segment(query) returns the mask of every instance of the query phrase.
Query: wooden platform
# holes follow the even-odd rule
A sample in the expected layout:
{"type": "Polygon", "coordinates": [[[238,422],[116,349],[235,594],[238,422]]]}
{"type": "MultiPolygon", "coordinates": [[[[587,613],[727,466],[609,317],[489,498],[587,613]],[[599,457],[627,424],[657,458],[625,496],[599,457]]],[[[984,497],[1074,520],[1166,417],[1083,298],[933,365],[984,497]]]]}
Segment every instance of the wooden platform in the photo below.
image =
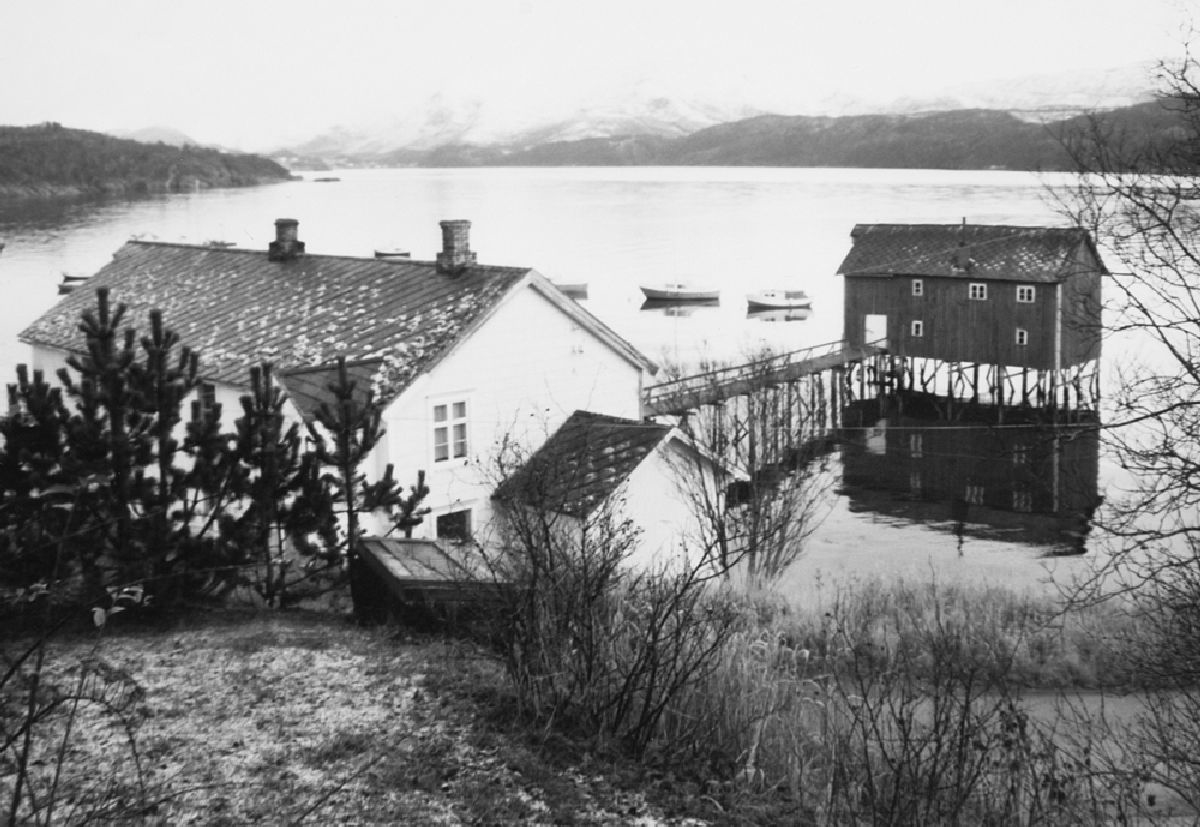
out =
{"type": "Polygon", "coordinates": [[[844,339],[783,354],[765,359],[685,377],[651,386],[643,391],[643,416],[676,415],[767,387],[779,385],[828,370],[849,365],[880,354],[882,350],[875,346],[849,347],[844,339]]]}

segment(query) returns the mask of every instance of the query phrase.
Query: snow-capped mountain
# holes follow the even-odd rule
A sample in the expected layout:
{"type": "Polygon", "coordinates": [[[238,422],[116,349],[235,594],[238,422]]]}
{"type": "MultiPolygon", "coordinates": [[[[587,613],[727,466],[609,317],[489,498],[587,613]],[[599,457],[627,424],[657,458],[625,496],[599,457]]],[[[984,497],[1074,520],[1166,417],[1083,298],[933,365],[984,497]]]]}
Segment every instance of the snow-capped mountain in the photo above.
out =
{"type": "Polygon", "coordinates": [[[1008,111],[1032,120],[1068,117],[1083,111],[1131,105],[1151,99],[1155,85],[1152,64],[1139,63],[1103,70],[1084,70],[1052,75],[1035,75],[961,85],[949,84],[934,94],[887,99],[832,94],[814,100],[799,86],[786,97],[765,101],[750,93],[739,99],[756,103],[743,103],[727,89],[722,101],[702,100],[643,83],[624,94],[611,94],[586,100],[539,101],[523,103],[437,95],[372,122],[336,126],[303,143],[279,150],[276,154],[315,157],[367,158],[400,151],[423,152],[441,147],[471,145],[521,150],[546,143],[635,135],[675,138],[713,126],[763,114],[847,116],[869,114],[902,114],[963,109],[990,109],[1008,111]]]}

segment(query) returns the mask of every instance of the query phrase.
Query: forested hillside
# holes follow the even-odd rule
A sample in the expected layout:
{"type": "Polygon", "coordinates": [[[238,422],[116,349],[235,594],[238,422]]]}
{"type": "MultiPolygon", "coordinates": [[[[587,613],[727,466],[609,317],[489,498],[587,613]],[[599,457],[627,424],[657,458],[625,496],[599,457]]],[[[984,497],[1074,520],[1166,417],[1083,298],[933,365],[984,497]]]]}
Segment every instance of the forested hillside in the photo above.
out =
{"type": "Polygon", "coordinates": [[[247,186],[288,179],[289,174],[285,168],[267,158],[246,154],[234,154],[193,146],[176,147],[163,144],[147,144],[50,123],[27,127],[0,127],[0,197],[92,195],[132,195],[193,190],[198,188],[247,186]]]}

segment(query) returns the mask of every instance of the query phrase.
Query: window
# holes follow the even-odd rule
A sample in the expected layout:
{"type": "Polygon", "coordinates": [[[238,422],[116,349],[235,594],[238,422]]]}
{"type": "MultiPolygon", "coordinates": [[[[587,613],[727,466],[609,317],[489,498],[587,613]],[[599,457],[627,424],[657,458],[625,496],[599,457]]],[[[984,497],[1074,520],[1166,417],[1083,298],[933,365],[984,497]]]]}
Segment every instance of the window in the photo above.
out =
{"type": "Polygon", "coordinates": [[[1015,490],[1012,492],[1013,508],[1014,511],[1023,512],[1032,512],[1032,497],[1031,492],[1024,490],[1015,490]]]}
{"type": "Polygon", "coordinates": [[[471,536],[471,509],[464,509],[456,511],[448,512],[436,517],[435,524],[436,535],[440,539],[448,539],[457,542],[467,542],[471,536]]]}
{"type": "Polygon", "coordinates": [[[468,449],[467,424],[467,401],[456,401],[449,403],[434,404],[433,411],[434,432],[433,430],[434,462],[445,462],[453,458],[466,458],[468,449]]]}
{"type": "Polygon", "coordinates": [[[216,400],[215,386],[207,383],[202,383],[197,390],[197,397],[192,404],[192,419],[197,422],[204,421],[218,412],[216,400]]]}
{"type": "Polygon", "coordinates": [[[1033,303],[1035,300],[1035,287],[1031,285],[1017,285],[1016,299],[1018,303],[1033,303]]]}
{"type": "Polygon", "coordinates": [[[910,492],[916,494],[920,494],[922,490],[922,479],[920,471],[912,471],[910,474],[910,492]]]}
{"type": "Polygon", "coordinates": [[[923,279],[915,278],[911,282],[911,295],[917,297],[923,296],[923,279]]]}
{"type": "Polygon", "coordinates": [[[923,449],[923,434],[917,433],[913,433],[909,435],[909,444],[911,457],[916,458],[922,457],[923,449]]]}
{"type": "Polygon", "coordinates": [[[987,300],[987,283],[969,283],[969,299],[974,300],[987,300]]]}
{"type": "Polygon", "coordinates": [[[975,484],[967,484],[965,492],[965,499],[968,503],[978,505],[983,505],[984,501],[984,486],[975,484]]]}
{"type": "Polygon", "coordinates": [[[1014,466],[1018,466],[1025,465],[1028,460],[1028,456],[1026,447],[1022,445],[1015,445],[1013,448],[1012,457],[1014,466]]]}
{"type": "Polygon", "coordinates": [[[913,320],[911,323],[911,336],[914,338],[919,338],[923,337],[923,320],[913,320]]]}
{"type": "Polygon", "coordinates": [[[1028,345],[1029,335],[1027,330],[1022,328],[1017,328],[1015,341],[1018,346],[1024,346],[1028,345]]]}

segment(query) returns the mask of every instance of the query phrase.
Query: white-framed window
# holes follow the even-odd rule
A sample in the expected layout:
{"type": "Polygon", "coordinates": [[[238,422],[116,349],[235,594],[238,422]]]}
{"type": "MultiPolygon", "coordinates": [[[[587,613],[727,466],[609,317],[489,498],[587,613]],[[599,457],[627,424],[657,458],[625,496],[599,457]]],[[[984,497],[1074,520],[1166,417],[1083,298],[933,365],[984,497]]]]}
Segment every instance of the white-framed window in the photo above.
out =
{"type": "Polygon", "coordinates": [[[1014,445],[1012,453],[1013,465],[1018,466],[1025,465],[1028,460],[1028,454],[1026,446],[1022,445],[1014,445]]]}
{"type": "Polygon", "coordinates": [[[916,470],[910,472],[910,491],[915,494],[921,493],[922,489],[922,477],[920,471],[914,471],[916,470]]]}
{"type": "Polygon", "coordinates": [[[913,320],[911,323],[911,336],[914,338],[919,338],[923,337],[923,320],[913,320]]]}
{"type": "Polygon", "coordinates": [[[921,458],[923,454],[923,434],[917,433],[911,433],[909,436],[909,442],[910,454],[912,458],[921,458]]]}
{"type": "Polygon", "coordinates": [[[1024,346],[1028,345],[1029,339],[1029,335],[1028,330],[1021,328],[1016,329],[1015,341],[1018,346],[1024,346]]]}
{"type": "Polygon", "coordinates": [[[468,402],[464,399],[437,401],[432,407],[433,435],[433,459],[435,463],[447,462],[453,459],[464,459],[468,453],[468,402]]]}
{"type": "Polygon", "coordinates": [[[969,503],[977,505],[983,505],[984,501],[984,486],[975,484],[967,484],[964,499],[969,503]]]}
{"type": "Polygon", "coordinates": [[[969,299],[982,301],[987,300],[987,283],[969,283],[969,299]]]}
{"type": "Polygon", "coordinates": [[[455,542],[466,542],[470,540],[472,529],[472,514],[471,509],[467,508],[446,512],[435,517],[435,530],[437,538],[451,540],[455,542]]]}
{"type": "Polygon", "coordinates": [[[917,278],[911,279],[911,295],[917,297],[923,296],[923,279],[917,278]]]}
{"type": "Polygon", "coordinates": [[[1035,303],[1035,287],[1032,285],[1018,285],[1016,289],[1016,301],[1019,303],[1035,303]]]}

